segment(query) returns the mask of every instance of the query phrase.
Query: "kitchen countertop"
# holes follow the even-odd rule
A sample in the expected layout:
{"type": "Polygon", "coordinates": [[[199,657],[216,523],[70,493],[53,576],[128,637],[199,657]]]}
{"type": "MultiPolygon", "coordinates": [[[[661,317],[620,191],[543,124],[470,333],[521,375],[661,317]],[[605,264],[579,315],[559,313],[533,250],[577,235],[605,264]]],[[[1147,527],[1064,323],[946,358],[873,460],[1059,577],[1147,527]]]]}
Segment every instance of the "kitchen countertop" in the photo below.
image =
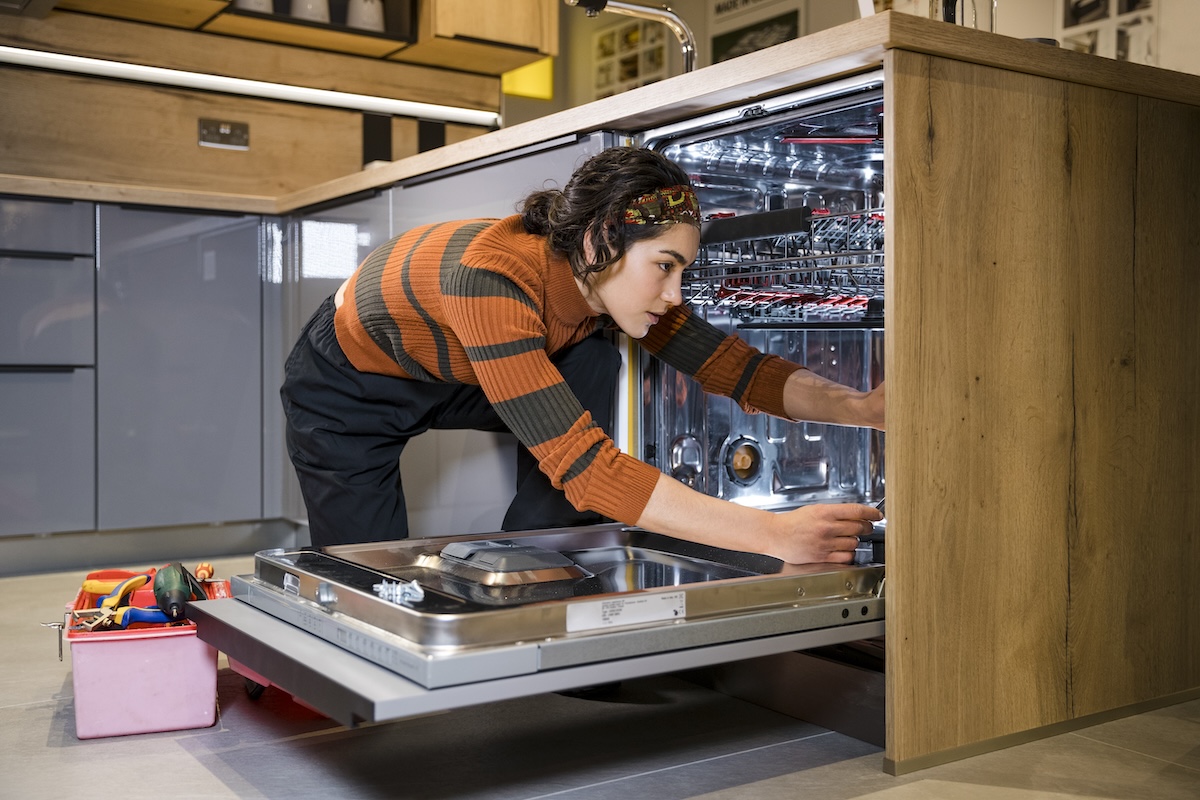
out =
{"type": "Polygon", "coordinates": [[[455,166],[569,136],[600,130],[634,130],[657,126],[880,66],[888,50],[897,49],[925,53],[1171,101],[1200,106],[1200,77],[1088,55],[895,12],[885,12],[670,79],[393,162],[384,163],[344,177],[281,196],[258,196],[186,191],[171,188],[109,184],[0,174],[0,193],[273,214],[283,214],[455,166]]]}

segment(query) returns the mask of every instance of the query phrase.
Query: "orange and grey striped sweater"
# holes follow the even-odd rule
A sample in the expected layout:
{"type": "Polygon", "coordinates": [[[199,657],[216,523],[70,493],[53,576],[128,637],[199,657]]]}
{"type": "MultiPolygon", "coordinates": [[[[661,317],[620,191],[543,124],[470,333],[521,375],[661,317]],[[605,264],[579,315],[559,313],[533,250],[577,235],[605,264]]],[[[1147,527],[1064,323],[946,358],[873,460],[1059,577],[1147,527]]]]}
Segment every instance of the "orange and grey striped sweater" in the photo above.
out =
{"type": "MultiPolygon", "coordinates": [[[[593,511],[630,525],[638,522],[660,474],[657,469],[619,451],[607,433],[599,429],[565,383],[549,357],[591,335],[600,321],[578,289],[566,259],[549,251],[544,237],[525,233],[518,214],[501,220],[475,220],[426,225],[402,234],[371,253],[353,275],[334,319],[338,341],[352,365],[361,371],[422,381],[479,384],[502,420],[538,460],[541,468],[577,509],[593,511]]],[[[748,410],[783,415],[783,384],[798,366],[757,351],[735,336],[724,335],[682,306],[662,317],[640,344],[679,370],[696,378],[706,391],[733,398],[748,410]]]]}

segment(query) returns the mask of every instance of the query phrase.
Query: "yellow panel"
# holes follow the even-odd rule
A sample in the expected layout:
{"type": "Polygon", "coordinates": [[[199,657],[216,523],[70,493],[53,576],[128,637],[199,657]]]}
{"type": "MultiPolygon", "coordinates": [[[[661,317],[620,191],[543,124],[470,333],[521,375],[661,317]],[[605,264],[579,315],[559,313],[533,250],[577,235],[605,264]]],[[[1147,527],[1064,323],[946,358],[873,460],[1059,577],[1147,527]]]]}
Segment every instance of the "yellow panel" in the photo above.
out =
{"type": "Polygon", "coordinates": [[[554,57],[547,57],[538,61],[503,74],[501,78],[502,92],[507,95],[543,100],[553,100],[554,82],[554,57]]]}

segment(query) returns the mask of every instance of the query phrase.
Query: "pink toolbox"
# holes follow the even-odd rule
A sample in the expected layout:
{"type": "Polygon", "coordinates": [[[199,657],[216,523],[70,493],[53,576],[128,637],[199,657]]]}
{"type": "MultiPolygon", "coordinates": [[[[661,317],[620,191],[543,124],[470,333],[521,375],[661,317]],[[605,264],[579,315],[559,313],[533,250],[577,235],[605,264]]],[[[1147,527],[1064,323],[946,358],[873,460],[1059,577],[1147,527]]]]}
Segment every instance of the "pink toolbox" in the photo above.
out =
{"type": "MultiPolygon", "coordinates": [[[[81,589],[73,603],[67,606],[66,637],[70,645],[73,675],[76,735],[83,739],[208,727],[215,723],[217,650],[198,638],[195,624],[189,621],[169,624],[131,623],[128,628],[90,631],[78,629],[70,611],[93,608],[99,596],[81,589]]],[[[155,604],[151,581],[132,595],[131,605],[147,607],[155,604]]],[[[204,584],[210,600],[230,596],[229,581],[208,581],[204,584]]],[[[113,580],[140,574],[115,570],[89,573],[88,580],[113,580]]]]}

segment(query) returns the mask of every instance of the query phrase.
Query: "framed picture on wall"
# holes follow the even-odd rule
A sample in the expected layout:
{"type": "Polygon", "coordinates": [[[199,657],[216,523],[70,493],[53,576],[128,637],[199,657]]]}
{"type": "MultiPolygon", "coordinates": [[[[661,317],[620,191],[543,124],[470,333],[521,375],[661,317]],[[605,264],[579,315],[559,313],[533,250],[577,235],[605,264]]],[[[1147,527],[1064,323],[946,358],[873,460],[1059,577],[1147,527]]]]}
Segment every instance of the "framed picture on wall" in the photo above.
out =
{"type": "Polygon", "coordinates": [[[1119,60],[1152,65],[1157,64],[1157,31],[1155,13],[1156,0],[1057,0],[1060,4],[1057,25],[1058,38],[1065,48],[1119,60]]]}
{"type": "Polygon", "coordinates": [[[798,38],[800,34],[800,16],[798,10],[792,10],[780,15],[751,23],[743,27],[714,36],[712,40],[712,60],[714,64],[739,56],[798,38]]]}
{"type": "Polygon", "coordinates": [[[623,23],[597,32],[593,37],[593,56],[594,66],[593,99],[598,99],[661,80],[667,76],[667,62],[665,28],[662,24],[651,21],[632,21],[623,23]]]}

